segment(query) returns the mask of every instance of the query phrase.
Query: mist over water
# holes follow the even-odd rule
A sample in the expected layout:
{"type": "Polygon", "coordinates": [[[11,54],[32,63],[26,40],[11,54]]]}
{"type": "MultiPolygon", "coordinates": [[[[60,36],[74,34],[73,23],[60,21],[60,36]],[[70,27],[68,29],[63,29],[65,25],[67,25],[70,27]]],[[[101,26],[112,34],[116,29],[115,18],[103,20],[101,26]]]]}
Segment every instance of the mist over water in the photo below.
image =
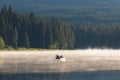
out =
{"type": "Polygon", "coordinates": [[[39,51],[1,51],[0,54],[0,79],[3,80],[120,80],[120,50],[106,49],[88,49],[84,50],[57,50],[39,51]],[[66,57],[66,61],[64,62],[63,62],[60,60],[56,60],[55,56],[57,55],[55,54],[61,55],[64,57],[66,57]]]}
{"type": "Polygon", "coordinates": [[[85,50],[59,50],[37,51],[6,51],[0,52],[0,72],[3,73],[35,73],[52,72],[65,72],[82,71],[92,71],[109,70],[120,70],[120,50],[104,49],[105,50],[99,49],[89,49],[85,50]],[[66,58],[66,61],[64,62],[55,58],[56,56],[56,54],[61,55],[66,58]]]}

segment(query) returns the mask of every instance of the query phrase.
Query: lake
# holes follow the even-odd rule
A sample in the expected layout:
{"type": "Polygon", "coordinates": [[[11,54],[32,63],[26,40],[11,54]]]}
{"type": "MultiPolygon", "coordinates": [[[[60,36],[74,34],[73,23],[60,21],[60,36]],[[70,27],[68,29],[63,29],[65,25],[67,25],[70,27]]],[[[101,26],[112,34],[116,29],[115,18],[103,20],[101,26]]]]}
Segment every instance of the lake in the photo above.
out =
{"type": "Polygon", "coordinates": [[[0,51],[0,80],[120,80],[120,50],[116,50],[108,49],[110,50],[104,49],[106,50],[91,49],[93,50],[90,49],[86,50],[60,50],[36,51],[0,51]],[[64,57],[66,57],[66,62],[63,62],[59,60],[56,60],[55,57],[56,54],[61,55],[64,57]]]}
{"type": "Polygon", "coordinates": [[[100,71],[94,72],[96,71],[91,72],[91,71],[89,72],[76,72],[62,73],[28,73],[24,74],[26,73],[20,74],[0,74],[0,80],[120,80],[120,71],[100,71]]]}

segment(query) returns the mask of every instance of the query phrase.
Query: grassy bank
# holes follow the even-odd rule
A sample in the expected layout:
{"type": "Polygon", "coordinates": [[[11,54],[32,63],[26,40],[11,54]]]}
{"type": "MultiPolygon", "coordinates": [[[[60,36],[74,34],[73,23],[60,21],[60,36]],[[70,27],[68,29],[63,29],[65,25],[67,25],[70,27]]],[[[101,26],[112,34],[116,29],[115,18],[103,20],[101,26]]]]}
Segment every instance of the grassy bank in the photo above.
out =
{"type": "Polygon", "coordinates": [[[44,50],[55,50],[53,49],[48,49],[36,48],[17,48],[19,49],[11,48],[3,48],[5,49],[0,49],[0,51],[37,51],[41,50],[39,51],[44,50]]]}

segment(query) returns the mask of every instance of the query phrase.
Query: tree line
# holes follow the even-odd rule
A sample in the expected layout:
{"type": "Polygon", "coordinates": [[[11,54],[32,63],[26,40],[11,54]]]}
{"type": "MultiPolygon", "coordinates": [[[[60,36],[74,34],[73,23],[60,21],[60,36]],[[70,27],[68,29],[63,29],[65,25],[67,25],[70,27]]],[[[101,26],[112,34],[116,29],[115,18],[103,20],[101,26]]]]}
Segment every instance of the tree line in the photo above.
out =
{"type": "Polygon", "coordinates": [[[32,13],[31,13],[27,15],[23,15],[17,12],[14,12],[12,6],[10,6],[7,10],[7,6],[6,8],[5,4],[1,10],[0,15],[0,36],[2,37],[4,41],[6,46],[12,46],[14,48],[24,47],[29,48],[50,48],[65,49],[69,49],[74,48],[74,42],[75,44],[74,35],[73,31],[68,23],[64,23],[60,22],[60,20],[56,18],[49,20],[48,20],[41,16],[36,16],[32,13]]]}
{"type": "Polygon", "coordinates": [[[77,26],[75,29],[75,37],[76,41],[74,42],[76,42],[75,47],[78,48],[112,48],[116,49],[120,48],[120,26],[96,26],[92,25],[94,26],[86,26],[88,27],[82,26],[77,26]]]}
{"type": "Polygon", "coordinates": [[[61,49],[67,49],[86,48],[90,47],[94,48],[96,47],[99,48],[107,47],[110,48],[120,48],[120,26],[99,26],[91,25],[93,26],[81,25],[82,24],[77,25],[65,22],[61,22],[58,18],[53,18],[49,20],[44,17],[40,16],[36,16],[32,13],[31,13],[27,15],[23,15],[17,12],[14,12],[12,6],[9,6],[8,10],[7,7],[4,5],[0,13],[0,45],[3,44],[1,45],[5,44],[5,47],[12,46],[10,47],[16,48],[16,49],[21,47],[30,48],[42,48],[61,49]]]}

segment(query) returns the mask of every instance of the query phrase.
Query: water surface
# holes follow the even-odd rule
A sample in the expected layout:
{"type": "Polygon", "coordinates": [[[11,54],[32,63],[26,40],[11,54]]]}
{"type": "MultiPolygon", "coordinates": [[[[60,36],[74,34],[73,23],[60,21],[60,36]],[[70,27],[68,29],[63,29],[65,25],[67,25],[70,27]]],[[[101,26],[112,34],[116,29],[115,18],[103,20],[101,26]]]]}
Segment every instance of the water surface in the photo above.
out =
{"type": "Polygon", "coordinates": [[[120,80],[120,50],[69,50],[57,50],[54,51],[1,51],[0,54],[0,80],[120,80]],[[56,54],[63,55],[65,58],[66,56],[66,62],[63,62],[59,60],[56,60],[55,57],[56,54]]]}
{"type": "Polygon", "coordinates": [[[28,73],[24,74],[26,73],[22,74],[0,74],[0,80],[120,80],[120,71],[101,71],[93,72],[89,71],[91,72],[77,72],[63,73],[28,73]]]}

